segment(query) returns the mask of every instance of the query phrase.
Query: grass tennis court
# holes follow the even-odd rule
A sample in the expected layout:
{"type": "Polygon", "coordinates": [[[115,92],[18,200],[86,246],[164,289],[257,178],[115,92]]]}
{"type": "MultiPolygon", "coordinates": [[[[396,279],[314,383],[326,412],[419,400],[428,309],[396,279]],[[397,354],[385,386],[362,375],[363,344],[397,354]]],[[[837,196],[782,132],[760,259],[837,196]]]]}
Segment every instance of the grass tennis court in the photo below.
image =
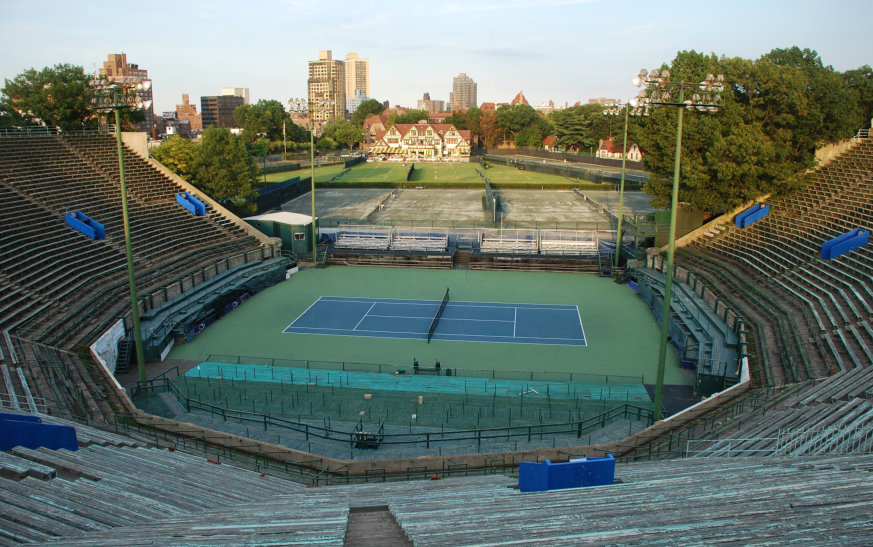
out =
{"type": "Polygon", "coordinates": [[[482,180],[475,170],[480,167],[478,163],[470,162],[460,162],[458,163],[417,163],[415,171],[412,176],[411,182],[432,182],[467,183],[482,184],[482,180]]]}
{"type": "MultiPolygon", "coordinates": [[[[260,293],[195,337],[191,343],[175,346],[170,358],[205,361],[212,355],[240,356],[239,363],[273,359],[318,362],[322,364],[369,363],[409,367],[415,357],[426,367],[438,359],[444,367],[476,371],[524,371],[643,377],[646,383],[654,383],[660,331],[650,312],[632,290],[609,279],[586,275],[547,273],[398,269],[332,266],[325,269],[304,270],[282,283],[260,293]],[[283,330],[322,296],[439,300],[449,286],[453,301],[577,305],[588,346],[513,344],[434,340],[428,344],[424,339],[396,339],[298,334],[283,334],[283,330]]],[[[670,348],[665,383],[691,385],[693,374],[680,369],[675,351],[670,348]]]]}
{"type": "MultiPolygon", "coordinates": [[[[476,171],[482,167],[476,162],[439,163],[423,162],[415,163],[415,170],[410,180],[406,180],[411,162],[386,162],[365,162],[354,166],[336,181],[345,185],[350,184],[364,186],[371,184],[421,185],[436,184],[440,185],[453,184],[469,187],[484,184],[476,171]]],[[[571,179],[562,176],[539,173],[498,165],[490,165],[486,173],[493,183],[528,183],[533,186],[542,185],[566,185],[571,179]]],[[[316,184],[328,182],[346,168],[341,164],[315,168],[316,184]]],[[[268,174],[267,179],[268,183],[276,183],[298,176],[302,178],[309,177],[311,171],[307,168],[299,170],[268,174]]]]}
{"type": "Polygon", "coordinates": [[[540,173],[528,170],[520,170],[512,167],[490,164],[485,173],[495,186],[503,183],[528,183],[534,186],[543,184],[548,185],[557,183],[561,183],[565,184],[572,180],[563,176],[540,173]]]}

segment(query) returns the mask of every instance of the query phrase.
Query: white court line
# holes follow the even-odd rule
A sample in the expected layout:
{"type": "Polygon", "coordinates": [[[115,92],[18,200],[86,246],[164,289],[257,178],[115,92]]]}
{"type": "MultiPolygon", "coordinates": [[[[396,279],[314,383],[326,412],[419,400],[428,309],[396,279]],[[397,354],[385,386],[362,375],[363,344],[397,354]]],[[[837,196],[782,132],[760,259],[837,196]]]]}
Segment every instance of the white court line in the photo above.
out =
{"type": "MultiPolygon", "coordinates": [[[[468,341],[488,342],[493,339],[530,339],[535,341],[515,343],[537,344],[536,340],[543,340],[581,342],[581,344],[571,344],[588,346],[580,311],[578,306],[568,305],[524,305],[505,303],[488,303],[461,301],[449,301],[447,306],[465,308],[505,310],[512,307],[514,314],[514,320],[463,318],[451,318],[441,317],[440,321],[459,321],[477,323],[513,323],[513,336],[489,334],[466,334],[458,333],[445,335],[455,339],[472,339],[468,341]],[[525,310],[548,311],[568,311],[575,308],[583,338],[548,337],[542,336],[518,338],[517,333],[517,319],[519,307],[525,310]]],[[[282,333],[287,333],[288,329],[323,331],[348,332],[347,336],[354,336],[359,333],[407,334],[421,337],[424,333],[413,331],[357,329],[366,317],[412,319],[427,319],[427,316],[412,316],[368,314],[378,303],[389,305],[410,305],[430,307],[438,301],[380,298],[363,299],[350,297],[321,296],[314,302],[293,322],[284,329],[282,333]],[[370,307],[353,329],[345,329],[325,327],[294,327],[294,323],[321,300],[328,302],[370,303],[370,307]]],[[[397,339],[408,339],[403,336],[397,339]]],[[[390,339],[392,336],[382,336],[390,339]]],[[[437,332],[437,339],[441,336],[437,332]]]]}
{"type": "Polygon", "coordinates": [[[580,311],[578,306],[576,306],[577,316],[579,320],[580,328],[582,332],[582,339],[586,346],[588,346],[587,339],[584,332],[584,326],[581,319],[581,311],[580,311]]]}
{"type": "Polygon", "coordinates": [[[313,307],[325,297],[320,297],[309,306],[308,306],[306,310],[297,317],[292,323],[285,327],[282,332],[284,333],[287,329],[291,327],[313,307]]]}
{"type": "MultiPolygon", "coordinates": [[[[512,323],[512,320],[488,319],[480,319],[452,318],[443,316],[440,319],[440,323],[445,322],[457,321],[491,323],[512,323]]],[[[394,318],[409,319],[432,319],[430,316],[411,316],[389,315],[372,314],[368,317],[394,318]]]]}
{"type": "Polygon", "coordinates": [[[376,304],[376,302],[373,302],[370,307],[361,318],[357,324],[353,327],[352,332],[357,331],[357,328],[363,321],[376,304]]]}
{"type": "Polygon", "coordinates": [[[350,333],[346,336],[357,336],[353,333],[366,333],[370,332],[377,333],[404,334],[410,334],[419,336],[423,336],[425,333],[417,331],[376,330],[365,329],[354,331],[349,329],[345,329],[325,327],[295,327],[295,329],[304,330],[327,331],[336,331],[344,333],[350,333]]]}

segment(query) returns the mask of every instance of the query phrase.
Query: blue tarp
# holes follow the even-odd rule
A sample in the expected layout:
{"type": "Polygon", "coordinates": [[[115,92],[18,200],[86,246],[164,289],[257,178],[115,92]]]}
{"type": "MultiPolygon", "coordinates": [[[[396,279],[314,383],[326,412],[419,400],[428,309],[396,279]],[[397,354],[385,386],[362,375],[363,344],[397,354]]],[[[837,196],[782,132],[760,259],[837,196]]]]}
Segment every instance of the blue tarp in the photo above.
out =
{"type": "Polygon", "coordinates": [[[176,199],[177,203],[194,215],[199,216],[205,216],[205,204],[193,196],[188,192],[176,193],[176,199]]]}
{"type": "Polygon", "coordinates": [[[552,463],[546,459],[544,463],[530,462],[521,462],[519,466],[519,489],[523,492],[533,492],[569,488],[608,485],[614,484],[615,461],[611,453],[603,458],[582,458],[563,463],[552,463]]]}
{"type": "Polygon", "coordinates": [[[79,211],[72,211],[65,214],[66,224],[79,231],[92,239],[99,240],[105,239],[105,229],[103,225],[83,213],[79,211]]]}
{"type": "Polygon", "coordinates": [[[759,203],[752,206],[739,214],[735,218],[735,223],[737,227],[745,228],[760,219],[768,215],[771,208],[769,204],[759,203]]]}
{"type": "Polygon", "coordinates": [[[868,243],[869,239],[869,231],[856,228],[851,231],[843,234],[822,244],[821,255],[821,259],[832,259],[868,243]]]}
{"type": "Polygon", "coordinates": [[[10,450],[17,446],[34,449],[43,447],[55,450],[63,448],[73,451],[78,450],[78,443],[75,429],[71,426],[41,423],[42,421],[38,416],[0,413],[0,450],[10,450]]]}

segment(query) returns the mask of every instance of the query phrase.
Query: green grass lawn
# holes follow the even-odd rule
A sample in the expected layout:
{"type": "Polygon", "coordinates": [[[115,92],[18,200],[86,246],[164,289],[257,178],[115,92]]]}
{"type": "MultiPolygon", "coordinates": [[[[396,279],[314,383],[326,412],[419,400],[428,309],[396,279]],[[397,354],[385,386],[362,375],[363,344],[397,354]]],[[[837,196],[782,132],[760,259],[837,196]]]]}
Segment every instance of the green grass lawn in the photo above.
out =
{"type": "Polygon", "coordinates": [[[381,162],[377,163],[362,163],[352,167],[350,172],[342,176],[340,180],[344,182],[359,182],[363,183],[372,182],[405,182],[410,168],[410,164],[403,165],[402,163],[388,162],[381,162]]]}
{"type": "Polygon", "coordinates": [[[482,184],[482,180],[475,170],[479,167],[478,163],[449,163],[441,164],[425,163],[416,165],[416,169],[411,180],[415,182],[434,182],[467,183],[482,184]]]}
{"type": "MultiPolygon", "coordinates": [[[[470,187],[478,187],[484,183],[476,171],[482,167],[476,162],[442,163],[417,163],[411,179],[408,183],[406,179],[410,164],[396,162],[360,163],[335,181],[338,185],[365,187],[369,184],[388,184],[401,186],[411,183],[424,186],[431,184],[437,186],[456,185],[470,187]]],[[[494,185],[507,184],[536,187],[573,184],[571,180],[563,176],[544,174],[505,166],[493,165],[487,169],[486,174],[494,185]]],[[[315,169],[316,184],[328,182],[345,168],[341,165],[324,166],[315,169]]],[[[273,184],[298,176],[305,178],[309,176],[309,168],[299,170],[267,174],[267,184],[273,184]]]]}
{"type": "Polygon", "coordinates": [[[497,165],[490,165],[485,173],[496,186],[502,183],[525,183],[534,186],[539,185],[566,184],[571,180],[563,176],[546,174],[525,170],[520,170],[512,167],[497,165]]]}
{"type": "MultiPolygon", "coordinates": [[[[302,169],[272,173],[266,175],[267,184],[275,184],[299,176],[301,179],[310,177],[310,168],[304,168],[302,169]]],[[[344,169],[343,164],[339,164],[322,167],[316,167],[315,174],[316,183],[320,182],[324,182],[329,180],[344,169]]],[[[259,178],[259,184],[263,185],[263,174],[259,178]]]]}

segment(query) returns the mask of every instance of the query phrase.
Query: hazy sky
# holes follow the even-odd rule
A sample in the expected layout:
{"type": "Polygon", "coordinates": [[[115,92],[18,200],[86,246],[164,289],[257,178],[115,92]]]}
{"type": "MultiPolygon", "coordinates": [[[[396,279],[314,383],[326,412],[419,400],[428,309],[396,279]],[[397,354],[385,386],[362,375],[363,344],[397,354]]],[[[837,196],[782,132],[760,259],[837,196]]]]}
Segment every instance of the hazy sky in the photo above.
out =
{"type": "Polygon", "coordinates": [[[9,79],[26,69],[71,62],[93,72],[112,53],[127,53],[128,61],[148,70],[153,81],[156,113],[174,109],[184,92],[199,106],[199,96],[218,94],[221,87],[249,87],[253,102],[261,98],[282,100],[306,95],[307,61],[317,58],[318,50],[330,49],[339,60],[351,51],[371,60],[371,96],[412,108],[425,91],[434,99],[448,100],[453,77],[462,71],[478,83],[478,101],[507,102],[521,89],[533,106],[551,99],[560,105],[602,96],[627,99],[637,92],[628,82],[642,68],[653,68],[672,60],[678,51],[684,50],[755,59],[775,48],[797,46],[816,50],[825,63],[842,71],[873,63],[873,0],[823,0],[700,2],[578,0],[510,1],[491,0],[395,1],[329,1],[187,0],[137,2],[0,0],[0,78],[9,79]]]}

